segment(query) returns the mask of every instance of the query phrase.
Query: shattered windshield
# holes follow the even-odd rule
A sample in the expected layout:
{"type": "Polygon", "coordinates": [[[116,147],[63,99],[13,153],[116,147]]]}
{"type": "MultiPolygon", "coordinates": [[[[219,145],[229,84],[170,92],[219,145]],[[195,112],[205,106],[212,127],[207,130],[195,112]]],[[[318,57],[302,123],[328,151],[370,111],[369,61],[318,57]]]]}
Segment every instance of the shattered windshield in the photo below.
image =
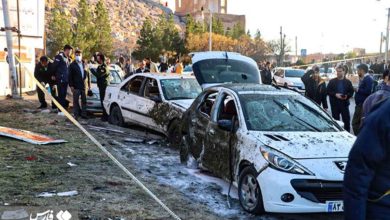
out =
{"type": "Polygon", "coordinates": [[[329,116],[321,111],[318,106],[314,105],[312,102],[303,97],[296,95],[276,95],[254,94],[245,94],[240,96],[241,105],[242,105],[246,124],[249,130],[264,131],[303,131],[330,132],[339,131],[335,124],[329,116]]]}
{"type": "Polygon", "coordinates": [[[194,99],[200,94],[202,90],[196,79],[192,78],[188,78],[190,79],[164,79],[160,81],[161,83],[163,93],[166,100],[171,100],[190,99],[194,99]]]}
{"type": "Polygon", "coordinates": [[[259,71],[258,71],[257,67],[247,62],[238,60],[220,59],[209,59],[196,62],[193,66],[193,70],[197,79],[200,84],[207,83],[260,83],[259,71]]]}

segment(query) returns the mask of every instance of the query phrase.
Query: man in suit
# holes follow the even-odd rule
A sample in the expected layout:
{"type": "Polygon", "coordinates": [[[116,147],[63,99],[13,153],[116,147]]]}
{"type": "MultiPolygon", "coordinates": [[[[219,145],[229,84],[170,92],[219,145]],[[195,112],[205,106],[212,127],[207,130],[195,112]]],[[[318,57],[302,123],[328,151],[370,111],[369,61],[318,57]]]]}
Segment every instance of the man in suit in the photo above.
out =
{"type": "Polygon", "coordinates": [[[86,109],[86,84],[89,90],[91,86],[90,83],[90,79],[89,72],[86,68],[82,60],[82,53],[80,50],[76,50],[75,55],[75,60],[70,64],[69,69],[69,85],[72,91],[73,95],[73,113],[76,120],[80,116],[83,118],[87,118],[86,109]],[[79,102],[81,96],[81,109],[79,102]]]}
{"type": "Polygon", "coordinates": [[[350,131],[350,120],[349,103],[350,105],[349,99],[354,95],[354,89],[352,85],[351,81],[345,78],[346,70],[346,66],[340,65],[336,67],[337,77],[329,81],[327,89],[327,92],[329,96],[331,108],[332,116],[335,120],[340,120],[340,114],[345,125],[344,126],[345,130],[350,131]]]}

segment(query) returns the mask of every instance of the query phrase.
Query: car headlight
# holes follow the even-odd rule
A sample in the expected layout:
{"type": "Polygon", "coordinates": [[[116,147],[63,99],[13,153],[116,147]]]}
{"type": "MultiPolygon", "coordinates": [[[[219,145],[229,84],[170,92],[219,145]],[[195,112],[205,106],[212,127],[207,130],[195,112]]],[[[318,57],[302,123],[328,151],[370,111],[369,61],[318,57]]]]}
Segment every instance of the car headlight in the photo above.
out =
{"type": "Polygon", "coordinates": [[[261,152],[266,161],[270,164],[271,167],[280,171],[294,174],[307,175],[315,175],[307,169],[303,167],[303,166],[295,162],[290,158],[288,156],[284,155],[281,153],[266,146],[261,146],[263,147],[260,147],[261,152]]]}

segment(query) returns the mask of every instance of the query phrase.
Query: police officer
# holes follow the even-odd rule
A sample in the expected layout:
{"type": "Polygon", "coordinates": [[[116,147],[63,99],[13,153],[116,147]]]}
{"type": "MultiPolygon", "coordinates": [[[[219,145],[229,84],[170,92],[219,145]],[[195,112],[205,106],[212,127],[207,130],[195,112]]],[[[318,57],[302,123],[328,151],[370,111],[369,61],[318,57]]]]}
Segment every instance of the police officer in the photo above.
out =
{"type": "Polygon", "coordinates": [[[70,56],[72,52],[73,48],[69,45],[65,45],[64,47],[64,51],[59,53],[55,58],[54,61],[52,70],[51,70],[53,74],[55,74],[58,92],[58,100],[62,107],[66,108],[68,104],[66,100],[67,91],[68,85],[68,68],[71,62],[70,56]]]}
{"type": "MultiPolygon", "coordinates": [[[[45,87],[48,83],[49,85],[52,97],[54,98],[56,97],[56,93],[54,85],[55,85],[55,80],[54,82],[55,77],[50,73],[49,69],[51,64],[46,56],[42,56],[39,61],[35,67],[34,73],[34,77],[45,87]]],[[[47,104],[45,100],[45,95],[43,91],[38,87],[37,88],[37,92],[40,105],[37,109],[42,109],[47,108],[47,104]]],[[[52,108],[54,109],[57,107],[52,103],[52,108]]]]}
{"type": "Polygon", "coordinates": [[[105,62],[105,56],[101,53],[96,54],[98,65],[97,69],[95,73],[92,73],[96,76],[97,80],[97,85],[99,89],[100,99],[103,110],[103,115],[101,119],[103,121],[107,121],[108,119],[108,115],[103,106],[103,102],[105,95],[106,89],[110,82],[110,74],[108,65],[105,62]]]}

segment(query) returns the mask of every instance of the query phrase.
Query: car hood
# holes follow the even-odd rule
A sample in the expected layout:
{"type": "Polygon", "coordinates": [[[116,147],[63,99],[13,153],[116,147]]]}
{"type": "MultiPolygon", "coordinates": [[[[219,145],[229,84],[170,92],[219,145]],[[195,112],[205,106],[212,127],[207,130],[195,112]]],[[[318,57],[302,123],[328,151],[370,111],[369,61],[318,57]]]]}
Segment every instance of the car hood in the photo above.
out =
{"type": "Polygon", "coordinates": [[[184,99],[182,100],[175,100],[169,101],[172,105],[176,106],[183,109],[183,110],[187,110],[191,105],[193,103],[194,99],[184,99]]]}
{"type": "Polygon", "coordinates": [[[329,158],[347,158],[355,140],[356,137],[345,131],[341,132],[264,132],[250,131],[249,133],[259,141],[264,144],[287,155],[288,156],[295,159],[306,159],[329,158]]]}

